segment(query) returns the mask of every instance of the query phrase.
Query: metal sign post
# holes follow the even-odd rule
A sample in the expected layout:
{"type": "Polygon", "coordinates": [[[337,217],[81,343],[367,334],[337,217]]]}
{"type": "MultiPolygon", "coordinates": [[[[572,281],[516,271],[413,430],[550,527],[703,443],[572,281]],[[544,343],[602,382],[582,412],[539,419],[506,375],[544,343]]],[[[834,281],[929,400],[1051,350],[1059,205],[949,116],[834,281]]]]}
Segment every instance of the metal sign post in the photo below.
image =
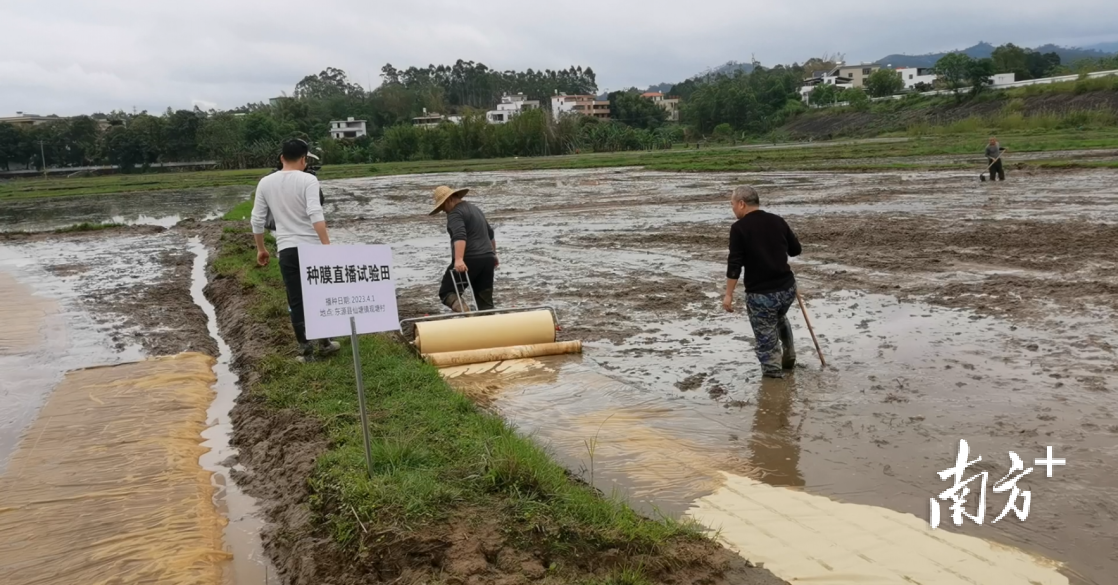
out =
{"type": "Polygon", "coordinates": [[[368,419],[365,399],[363,377],[356,323],[355,317],[350,316],[351,332],[351,342],[355,371],[360,413],[363,435],[365,456],[367,464],[367,469],[370,479],[373,475],[373,467],[372,462],[368,419]]]}

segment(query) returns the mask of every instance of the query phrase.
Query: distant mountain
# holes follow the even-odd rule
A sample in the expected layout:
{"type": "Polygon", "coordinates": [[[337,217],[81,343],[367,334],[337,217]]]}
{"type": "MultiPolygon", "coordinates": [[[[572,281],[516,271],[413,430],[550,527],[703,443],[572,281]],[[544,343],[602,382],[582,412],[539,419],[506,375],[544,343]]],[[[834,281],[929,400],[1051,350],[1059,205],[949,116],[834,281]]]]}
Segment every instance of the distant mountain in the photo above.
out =
{"type": "Polygon", "coordinates": [[[733,75],[740,71],[748,74],[752,72],[754,68],[753,64],[739,62],[731,60],[719,66],[708,69],[692,77],[693,78],[706,78],[721,75],[733,75]]]}
{"type": "MultiPolygon", "coordinates": [[[[689,77],[688,80],[697,79],[704,79],[720,75],[733,75],[740,71],[748,74],[752,72],[754,68],[753,64],[739,62],[731,60],[719,66],[708,69],[689,77]]],[[[656,92],[666,94],[670,93],[673,87],[680,85],[677,83],[664,83],[650,85],[644,92],[656,92]]],[[[599,99],[606,99],[605,94],[599,99]]]]}
{"type": "MultiPolygon", "coordinates": [[[[1067,64],[1083,59],[1095,59],[1108,56],[1118,51],[1118,42],[1098,44],[1088,48],[1064,47],[1051,44],[1042,45],[1033,49],[1041,53],[1055,52],[1059,55],[1062,63],[1067,64]]],[[[948,52],[914,55],[892,54],[874,62],[882,66],[903,67],[931,67],[948,52]]],[[[981,42],[973,46],[960,51],[971,57],[977,59],[990,57],[996,47],[989,43],[981,42]]]]}
{"type": "MultiPolygon", "coordinates": [[[[1095,59],[1118,54],[1118,41],[1100,43],[1083,47],[1064,47],[1051,44],[1043,45],[1032,49],[1042,53],[1056,52],[1060,57],[1061,63],[1068,64],[1083,59],[1095,59]]],[[[882,66],[903,67],[917,67],[926,68],[931,67],[948,52],[914,55],[892,54],[873,62],[882,66]]],[[[755,67],[751,64],[731,60],[719,66],[708,69],[688,78],[688,80],[704,79],[722,74],[732,75],[740,71],[750,74],[755,67]]],[[[950,52],[962,52],[975,59],[990,58],[996,46],[984,41],[968,48],[950,52]]],[[[649,86],[646,91],[651,92],[669,93],[676,84],[670,83],[662,83],[649,86]]],[[[604,93],[601,99],[606,99],[604,93]]]]}
{"type": "Polygon", "coordinates": [[[1118,53],[1118,41],[1114,42],[1100,43],[1083,47],[1084,49],[1100,51],[1113,54],[1118,53]]]}
{"type": "MultiPolygon", "coordinates": [[[[925,68],[934,66],[937,61],[949,52],[942,52],[917,55],[891,54],[874,62],[883,66],[890,66],[894,68],[905,67],[918,67],[925,68]]],[[[990,57],[996,46],[989,43],[982,42],[961,51],[971,57],[977,59],[990,57]]]]}
{"type": "Polygon", "coordinates": [[[1033,49],[1042,53],[1055,52],[1060,55],[1061,63],[1067,64],[1084,59],[1096,59],[1109,56],[1115,51],[1103,51],[1095,49],[1080,48],[1074,47],[1062,47],[1051,44],[1047,44],[1033,49]]]}
{"type": "Polygon", "coordinates": [[[660,84],[650,86],[644,91],[648,92],[667,93],[677,84],[671,83],[662,83],[660,84]]]}

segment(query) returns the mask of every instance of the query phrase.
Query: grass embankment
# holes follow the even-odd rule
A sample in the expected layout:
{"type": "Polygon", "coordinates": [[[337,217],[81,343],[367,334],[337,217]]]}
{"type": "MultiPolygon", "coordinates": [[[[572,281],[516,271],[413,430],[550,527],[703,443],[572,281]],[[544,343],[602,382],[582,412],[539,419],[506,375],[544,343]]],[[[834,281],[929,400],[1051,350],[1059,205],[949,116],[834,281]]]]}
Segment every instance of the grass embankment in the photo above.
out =
{"type": "Polygon", "coordinates": [[[783,129],[793,137],[812,136],[818,138],[856,138],[874,136],[941,137],[952,135],[975,136],[1012,133],[1039,136],[1056,134],[1049,149],[1086,148],[1090,146],[1066,145],[1068,139],[1081,135],[1118,133],[1118,76],[1114,76],[1003,90],[992,90],[974,97],[908,95],[904,99],[878,101],[860,111],[854,107],[824,108],[794,118],[783,129]]]}
{"type": "MultiPolygon", "coordinates": [[[[598,153],[530,158],[480,159],[453,161],[426,161],[325,166],[319,176],[323,180],[429,173],[640,167],[652,170],[706,172],[727,171],[822,170],[851,171],[868,170],[970,168],[956,163],[899,159],[940,155],[974,154],[978,163],[990,129],[981,120],[966,123],[950,131],[919,130],[916,126],[906,142],[868,142],[829,144],[825,142],[730,146],[645,152],[598,153]]],[[[270,171],[264,169],[236,170],[65,178],[35,178],[0,181],[0,200],[76,195],[213,188],[235,186],[250,187],[270,171]]],[[[1077,149],[1118,148],[1118,127],[1091,130],[1061,129],[1039,132],[1024,128],[1003,132],[1000,136],[1014,152],[1032,152],[1077,149]]],[[[1080,165],[1075,160],[1057,161],[1062,166],[1080,165]]],[[[895,136],[906,137],[906,126],[895,136]]],[[[1100,166],[1086,162],[1083,166],[1100,166]]]]}
{"type": "MultiPolygon", "coordinates": [[[[217,276],[234,279],[250,298],[248,318],[282,344],[255,362],[258,380],[242,399],[262,401],[270,411],[294,410],[317,420],[328,435],[329,449],[318,460],[309,481],[311,511],[322,534],[355,556],[365,553],[367,559],[408,557],[410,550],[385,550],[386,545],[407,549],[408,534],[447,531],[465,521],[498,528],[507,547],[541,561],[544,572],[532,578],[554,583],[642,583],[684,565],[707,562],[680,554],[680,547],[704,547],[706,558],[721,550],[694,527],[669,520],[650,520],[639,515],[622,502],[603,498],[585,485],[575,481],[536,444],[518,434],[501,419],[483,411],[444,382],[435,369],[413,356],[404,345],[386,336],[369,335],[359,338],[370,415],[374,476],[366,474],[350,346],[347,339],[340,354],[326,361],[301,365],[284,352],[294,346],[287,314],[286,298],[276,261],[264,269],[256,268],[251,236],[241,228],[227,228],[213,266],[217,276]],[[602,561],[601,552],[614,550],[613,562],[602,561]]],[[[429,568],[437,583],[445,568],[429,568]]]]}

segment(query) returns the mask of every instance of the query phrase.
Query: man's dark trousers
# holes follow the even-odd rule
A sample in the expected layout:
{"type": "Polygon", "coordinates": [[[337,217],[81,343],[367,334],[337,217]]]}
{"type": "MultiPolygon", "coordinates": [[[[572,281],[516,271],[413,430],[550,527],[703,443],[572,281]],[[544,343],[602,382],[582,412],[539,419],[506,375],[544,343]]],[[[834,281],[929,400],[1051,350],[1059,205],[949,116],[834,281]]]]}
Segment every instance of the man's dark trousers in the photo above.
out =
{"type": "Polygon", "coordinates": [[[279,264],[281,275],[283,279],[287,296],[291,321],[298,342],[301,346],[307,343],[305,328],[305,317],[304,313],[298,250],[297,248],[293,247],[279,251],[279,264]]]}
{"type": "Polygon", "coordinates": [[[1005,181],[1005,174],[1002,160],[999,157],[996,161],[991,161],[992,165],[990,169],[991,180],[994,181],[998,180],[1005,181]]]}
{"type": "Polygon", "coordinates": [[[457,279],[460,286],[456,292],[452,277],[453,263],[443,275],[439,293],[439,297],[446,305],[451,306],[464,293],[468,275],[468,281],[472,288],[479,310],[489,310],[494,308],[493,292],[496,257],[492,255],[468,257],[462,259],[467,267],[467,274],[455,273],[453,277],[457,279]]]}

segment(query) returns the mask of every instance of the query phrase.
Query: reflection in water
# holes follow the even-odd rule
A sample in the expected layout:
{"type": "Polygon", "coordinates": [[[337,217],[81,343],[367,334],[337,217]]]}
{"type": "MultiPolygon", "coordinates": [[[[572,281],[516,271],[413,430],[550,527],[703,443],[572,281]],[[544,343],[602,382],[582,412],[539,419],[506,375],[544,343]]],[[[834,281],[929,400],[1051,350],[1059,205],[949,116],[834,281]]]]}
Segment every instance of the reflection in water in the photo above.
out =
{"type": "Polygon", "coordinates": [[[757,406],[754,414],[753,429],[749,443],[751,453],[750,460],[763,482],[776,486],[803,487],[805,483],[799,469],[800,447],[800,429],[790,425],[793,403],[793,395],[796,389],[794,379],[790,378],[785,380],[763,379],[757,397],[757,406]]]}

